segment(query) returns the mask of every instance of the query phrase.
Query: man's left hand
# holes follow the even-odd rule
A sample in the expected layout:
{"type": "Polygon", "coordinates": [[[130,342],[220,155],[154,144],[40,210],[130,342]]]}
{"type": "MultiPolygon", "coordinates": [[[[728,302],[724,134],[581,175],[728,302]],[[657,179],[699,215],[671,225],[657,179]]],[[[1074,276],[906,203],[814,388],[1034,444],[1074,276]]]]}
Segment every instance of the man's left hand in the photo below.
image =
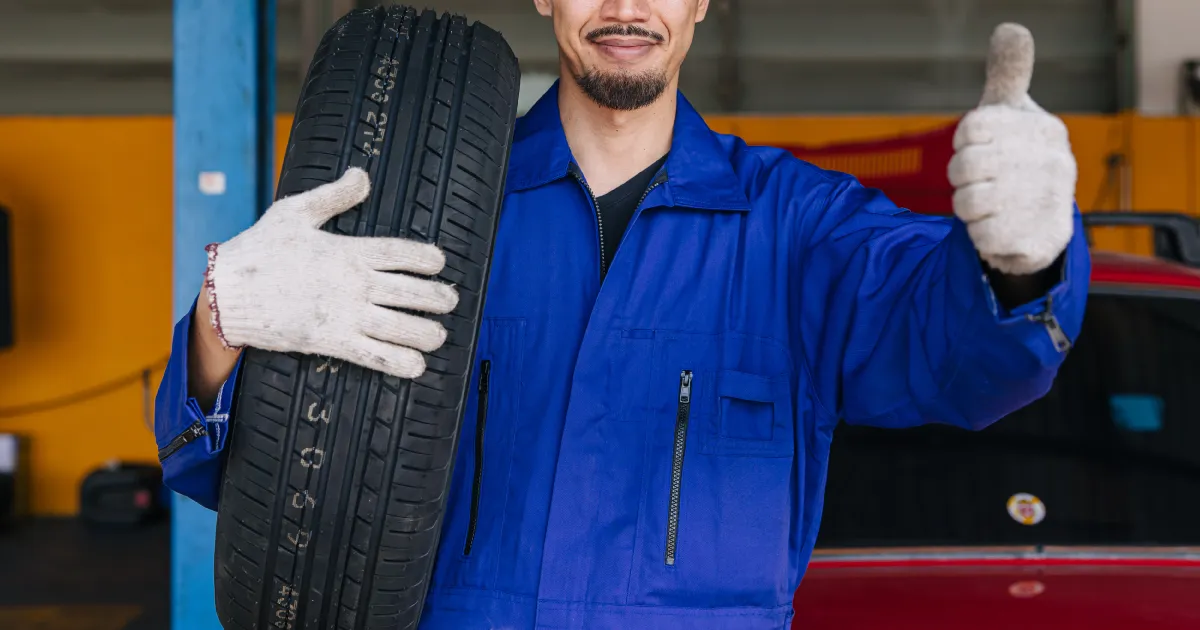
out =
{"type": "Polygon", "coordinates": [[[1072,238],[1074,199],[1077,170],[1065,123],[1036,104],[1028,94],[1034,63],[1034,41],[1028,29],[1014,24],[1002,24],[993,32],[988,60],[986,88],[979,107],[967,114],[959,124],[954,140],[955,154],[949,165],[949,180],[955,188],[953,203],[956,215],[966,224],[969,235],[983,260],[995,270],[1008,275],[1030,275],[1046,269],[1056,261],[1072,238]]]}

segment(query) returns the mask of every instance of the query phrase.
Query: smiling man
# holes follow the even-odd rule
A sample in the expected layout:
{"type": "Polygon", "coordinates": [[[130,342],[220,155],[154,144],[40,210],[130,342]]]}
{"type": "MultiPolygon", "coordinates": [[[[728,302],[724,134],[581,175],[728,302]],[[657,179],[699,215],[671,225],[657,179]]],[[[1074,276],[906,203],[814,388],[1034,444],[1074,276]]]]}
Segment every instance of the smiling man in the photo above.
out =
{"type": "MultiPolygon", "coordinates": [[[[832,432],[839,421],[898,428],[933,422],[979,430],[1046,393],[1082,321],[1090,263],[1073,197],[1076,169],[1064,125],[1028,97],[1034,45],[1028,31],[1009,24],[996,29],[981,106],[960,123],[950,177],[956,187],[955,217],[919,217],[846,175],[822,170],[782,152],[714,133],[677,90],[679,72],[708,0],[535,0],[537,11],[551,19],[560,50],[561,80],[517,125],[470,396],[423,628],[776,630],[789,625],[792,601],[817,537],[832,432]]],[[[294,305],[320,302],[324,290],[358,271],[330,267],[270,217],[293,211],[323,218],[357,205],[370,189],[363,171],[349,171],[341,180],[276,204],[256,226],[211,250],[209,274],[194,316],[181,321],[158,412],[179,427],[227,411],[240,346],[329,354],[408,378],[424,372],[423,353],[441,346],[446,333],[418,312],[447,312],[456,304],[454,291],[423,277],[444,264],[438,250],[398,240],[376,254],[397,259],[385,267],[412,272],[338,306],[340,319],[365,326],[357,337],[299,315],[294,305]],[[407,313],[385,311],[376,304],[406,307],[407,313]]],[[[168,481],[210,506],[216,502],[217,473],[198,481],[168,470],[168,481]]]]}

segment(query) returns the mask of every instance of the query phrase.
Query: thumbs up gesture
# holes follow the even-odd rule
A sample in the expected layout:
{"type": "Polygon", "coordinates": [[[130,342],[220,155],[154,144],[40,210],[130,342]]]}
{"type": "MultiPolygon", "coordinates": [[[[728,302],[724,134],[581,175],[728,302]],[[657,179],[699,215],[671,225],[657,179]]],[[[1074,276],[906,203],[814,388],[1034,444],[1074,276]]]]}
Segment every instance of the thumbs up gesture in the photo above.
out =
{"type": "Polygon", "coordinates": [[[1012,275],[1028,275],[1050,267],[1071,240],[1077,167],[1063,121],[1039,107],[1028,94],[1034,64],[1034,42],[1029,30],[1015,24],[1001,24],[992,36],[987,69],[987,83],[979,106],[960,121],[954,140],[955,154],[949,165],[949,181],[955,189],[953,201],[955,214],[966,224],[969,235],[983,260],[995,270],[1012,275]]]}

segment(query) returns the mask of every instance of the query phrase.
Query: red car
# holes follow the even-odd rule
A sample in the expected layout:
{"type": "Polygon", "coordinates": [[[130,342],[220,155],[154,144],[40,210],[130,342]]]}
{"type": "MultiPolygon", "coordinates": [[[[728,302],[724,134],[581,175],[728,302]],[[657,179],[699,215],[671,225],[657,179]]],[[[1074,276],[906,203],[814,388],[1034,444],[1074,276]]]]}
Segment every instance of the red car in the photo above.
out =
{"type": "Polygon", "coordinates": [[[1170,214],[1103,213],[1085,215],[1088,224],[1155,225],[1156,258],[1094,252],[1089,305],[1083,329],[1048,396],[979,433],[935,426],[899,431],[840,425],[835,436],[817,551],[795,598],[795,630],[962,630],[1084,628],[1092,630],[1200,630],[1200,222],[1170,214]]]}

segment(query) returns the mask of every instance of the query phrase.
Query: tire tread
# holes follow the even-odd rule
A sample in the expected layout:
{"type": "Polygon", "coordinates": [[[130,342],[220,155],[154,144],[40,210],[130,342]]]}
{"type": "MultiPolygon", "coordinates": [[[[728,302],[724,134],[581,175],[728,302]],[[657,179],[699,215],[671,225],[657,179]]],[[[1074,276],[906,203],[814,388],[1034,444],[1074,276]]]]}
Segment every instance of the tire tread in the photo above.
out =
{"type": "Polygon", "coordinates": [[[324,358],[249,350],[245,355],[232,416],[217,524],[216,587],[218,616],[227,629],[282,628],[393,630],[417,626],[429,583],[469,379],[514,126],[519,71],[510,47],[496,31],[461,17],[393,6],[352,11],[327,32],[315,53],[298,104],[277,192],[277,199],[329,182],[351,165],[366,168],[374,185],[370,200],[327,223],[325,230],[341,235],[405,237],[436,243],[447,252],[447,266],[439,278],[459,286],[461,300],[457,312],[438,318],[449,331],[447,344],[427,357],[427,374],[411,382],[324,358]]]}

